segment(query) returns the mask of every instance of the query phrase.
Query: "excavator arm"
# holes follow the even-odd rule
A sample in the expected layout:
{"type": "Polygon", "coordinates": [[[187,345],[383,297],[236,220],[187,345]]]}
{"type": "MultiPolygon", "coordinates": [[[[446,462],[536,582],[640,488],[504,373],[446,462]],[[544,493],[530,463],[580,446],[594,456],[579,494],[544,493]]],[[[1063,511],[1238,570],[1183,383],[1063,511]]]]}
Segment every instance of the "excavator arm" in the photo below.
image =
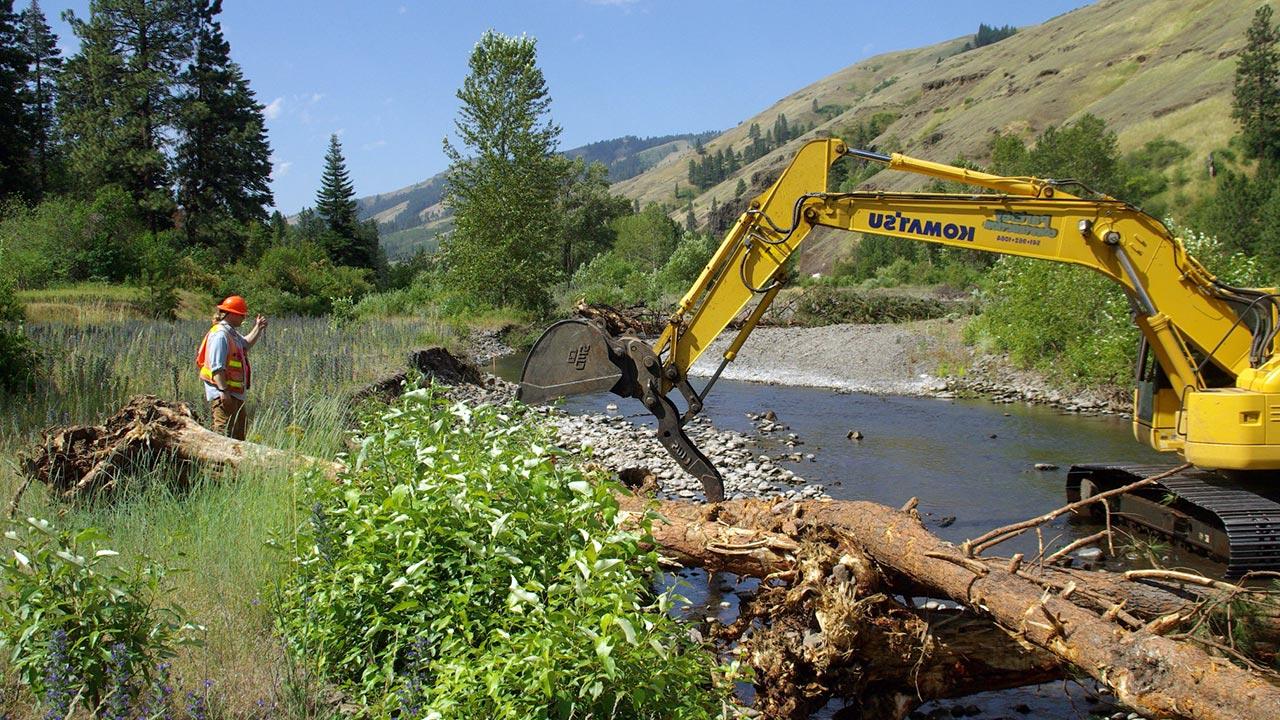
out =
{"type": "Polygon", "coordinates": [[[1128,204],[1108,197],[1082,198],[1063,189],[1079,183],[1031,178],[1003,177],[898,155],[888,156],[850,149],[838,138],[807,142],[771,187],[749,204],[677,307],[652,349],[638,338],[613,338],[603,327],[581,320],[554,325],[534,347],[522,376],[521,397],[532,402],[571,392],[610,389],[621,395],[639,398],[659,419],[660,436],[673,456],[703,481],[709,501],[719,499],[719,475],[683,432],[683,423],[698,412],[720,373],[735,357],[782,285],[785,264],[815,228],[824,227],[1079,265],[1103,274],[1125,290],[1144,341],[1141,355],[1159,370],[1139,378],[1134,426],[1137,437],[1158,450],[1183,452],[1189,461],[1208,467],[1240,469],[1280,468],[1280,409],[1280,362],[1272,358],[1278,321],[1274,290],[1232,288],[1211,275],[1160,222],[1128,204]],[[845,156],[882,163],[893,169],[976,186],[983,191],[970,194],[875,192],[827,193],[829,167],[845,156]],[[688,374],[694,363],[753,300],[757,303],[721,357],[719,367],[700,392],[692,387],[688,374]],[[585,358],[598,358],[598,368],[589,380],[578,368],[585,358]],[[675,388],[684,398],[687,410],[680,416],[667,396],[675,388]]]}

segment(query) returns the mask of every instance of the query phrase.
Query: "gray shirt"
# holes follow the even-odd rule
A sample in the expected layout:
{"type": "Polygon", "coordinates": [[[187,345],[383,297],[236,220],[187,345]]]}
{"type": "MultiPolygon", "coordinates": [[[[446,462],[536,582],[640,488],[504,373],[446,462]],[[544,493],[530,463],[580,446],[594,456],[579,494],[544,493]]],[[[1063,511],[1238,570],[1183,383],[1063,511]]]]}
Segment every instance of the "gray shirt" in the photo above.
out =
{"type": "MultiPolygon", "coordinates": [[[[216,330],[211,331],[206,348],[205,362],[212,373],[226,368],[226,364],[229,353],[229,342],[236,342],[247,356],[248,345],[245,339],[237,330],[224,321],[218,323],[216,330]]],[[[215,386],[205,382],[206,401],[211,401],[220,397],[222,392],[215,386]]],[[[231,396],[242,401],[246,400],[244,392],[227,390],[231,396]]]]}

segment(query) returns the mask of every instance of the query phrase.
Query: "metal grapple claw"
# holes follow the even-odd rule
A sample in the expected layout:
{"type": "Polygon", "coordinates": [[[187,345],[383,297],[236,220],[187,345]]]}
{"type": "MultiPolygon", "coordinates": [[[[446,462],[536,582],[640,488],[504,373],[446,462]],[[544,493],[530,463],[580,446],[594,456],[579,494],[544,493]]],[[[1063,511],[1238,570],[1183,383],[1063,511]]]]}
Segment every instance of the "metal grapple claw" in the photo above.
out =
{"type": "Polygon", "coordinates": [[[717,502],[724,500],[723,480],[710,460],[697,448],[684,430],[684,421],[673,402],[662,391],[660,376],[661,362],[650,346],[638,338],[613,336],[598,323],[574,319],[555,323],[536,341],[525,362],[516,398],[530,404],[540,404],[560,397],[608,390],[620,396],[639,399],[658,421],[657,434],[662,445],[685,471],[699,479],[708,501],[717,502]]]}

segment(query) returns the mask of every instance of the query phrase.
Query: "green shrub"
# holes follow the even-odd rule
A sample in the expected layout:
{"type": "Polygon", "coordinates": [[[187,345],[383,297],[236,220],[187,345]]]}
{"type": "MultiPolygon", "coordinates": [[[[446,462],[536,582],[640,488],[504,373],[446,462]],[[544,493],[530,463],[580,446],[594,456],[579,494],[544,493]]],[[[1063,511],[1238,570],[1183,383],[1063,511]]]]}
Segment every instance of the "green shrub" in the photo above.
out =
{"type": "Polygon", "coordinates": [[[801,325],[816,326],[843,323],[894,323],[943,317],[956,310],[938,300],[900,295],[870,294],[850,289],[819,286],[805,291],[798,301],[795,312],[795,321],[801,325]]]}
{"type": "Polygon", "coordinates": [[[1099,274],[1081,267],[1024,258],[1002,257],[985,277],[981,286],[984,302],[982,315],[975,321],[971,331],[992,341],[997,349],[1008,352],[1016,362],[1052,371],[1060,377],[1088,382],[1123,383],[1131,377],[1138,332],[1129,319],[1129,306],[1120,287],[1099,274]]]}
{"type": "Polygon", "coordinates": [[[656,281],[659,287],[663,290],[683,295],[696,280],[718,247],[719,241],[709,234],[685,233],[676,248],[658,274],[656,281]]]}
{"type": "Polygon", "coordinates": [[[371,291],[370,270],[333,265],[322,247],[307,241],[298,241],[275,246],[266,251],[256,267],[239,264],[232,266],[223,276],[217,295],[222,296],[237,294],[250,299],[256,312],[284,316],[298,315],[311,316],[324,315],[330,311],[334,299],[343,297],[358,298],[371,291]]]}
{"type": "Polygon", "coordinates": [[[173,656],[178,645],[198,642],[201,628],[185,621],[181,609],[164,604],[166,568],[145,560],[125,569],[116,563],[116,553],[99,545],[106,537],[93,527],[75,534],[54,528],[48,521],[31,518],[13,523],[4,535],[4,551],[0,566],[0,647],[20,679],[48,704],[57,706],[81,692],[86,707],[97,707],[100,699],[125,676],[132,678],[130,687],[146,687],[160,660],[173,656]]]}
{"type": "Polygon", "coordinates": [[[569,284],[570,291],[590,304],[603,304],[620,307],[642,302],[651,302],[657,299],[658,292],[654,280],[655,274],[646,270],[614,250],[599,255],[576,270],[569,284]]]}
{"type": "Polygon", "coordinates": [[[713,657],[696,647],[668,612],[673,596],[653,593],[650,584],[658,569],[656,553],[642,549],[648,532],[624,529],[610,487],[584,475],[551,444],[551,434],[522,406],[450,406],[428,388],[408,392],[395,408],[362,420],[360,448],[342,482],[315,481],[308,500],[311,521],[301,530],[291,575],[278,595],[278,623],[291,651],[363,704],[368,717],[478,717],[506,719],[592,717],[716,717],[729,684],[712,687],[713,657]]]}

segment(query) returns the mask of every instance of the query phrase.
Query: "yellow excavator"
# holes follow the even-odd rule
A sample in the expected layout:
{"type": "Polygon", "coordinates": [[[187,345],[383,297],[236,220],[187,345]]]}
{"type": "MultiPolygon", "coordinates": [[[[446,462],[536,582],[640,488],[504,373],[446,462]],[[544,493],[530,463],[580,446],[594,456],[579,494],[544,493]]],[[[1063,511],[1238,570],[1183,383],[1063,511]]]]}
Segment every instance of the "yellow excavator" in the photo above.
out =
{"type": "MultiPolygon", "coordinates": [[[[711,388],[737,354],[784,283],[784,265],[814,228],[825,227],[1080,265],[1100,273],[1121,285],[1141,334],[1135,382],[1132,428],[1137,439],[1157,450],[1180,455],[1193,467],[1164,479],[1159,486],[1121,495],[1111,510],[1227,563],[1227,575],[1280,567],[1280,504],[1271,499],[1280,469],[1280,360],[1275,351],[1280,312],[1275,289],[1235,288],[1219,280],[1191,256],[1163,224],[1130,204],[1091,191],[1078,181],[999,176],[895,154],[889,156],[852,148],[835,138],[807,142],[768,190],[751,201],[675,310],[653,346],[638,337],[616,337],[597,321],[565,320],[550,327],[534,345],[523,368],[518,397],[536,404],[562,396],[607,390],[640,400],[656,418],[659,440],[684,469],[701,481],[707,501],[723,500],[723,482],[713,463],[691,441],[682,428],[701,411],[711,388]],[[845,157],[983,189],[972,194],[861,191],[827,192],[831,165],[845,157]],[[701,391],[688,378],[692,365],[753,299],[757,301],[701,391]],[[674,389],[684,398],[683,414],[670,397],[674,389]]],[[[1067,496],[1075,499],[1120,486],[1168,468],[1136,465],[1074,465],[1068,473],[1067,496]]]]}

